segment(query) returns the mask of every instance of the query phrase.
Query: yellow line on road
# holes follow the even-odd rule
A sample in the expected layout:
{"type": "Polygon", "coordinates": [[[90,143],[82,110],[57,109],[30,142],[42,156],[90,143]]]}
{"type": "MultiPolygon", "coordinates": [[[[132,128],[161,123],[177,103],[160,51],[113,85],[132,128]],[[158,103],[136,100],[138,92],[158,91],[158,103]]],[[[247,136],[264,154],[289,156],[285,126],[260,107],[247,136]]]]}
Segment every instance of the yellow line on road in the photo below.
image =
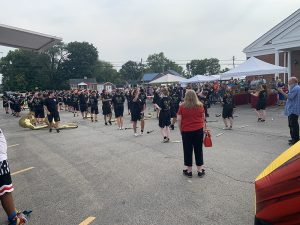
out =
{"type": "Polygon", "coordinates": [[[35,167],[30,167],[13,173],[11,174],[12,176],[15,175],[28,171],[34,168],[35,167]]]}
{"type": "Polygon", "coordinates": [[[15,147],[19,145],[20,144],[16,144],[8,146],[8,148],[15,147]]]}
{"type": "Polygon", "coordinates": [[[80,225],[87,225],[93,222],[96,218],[97,217],[88,217],[88,218],[79,224],[80,225]]]}

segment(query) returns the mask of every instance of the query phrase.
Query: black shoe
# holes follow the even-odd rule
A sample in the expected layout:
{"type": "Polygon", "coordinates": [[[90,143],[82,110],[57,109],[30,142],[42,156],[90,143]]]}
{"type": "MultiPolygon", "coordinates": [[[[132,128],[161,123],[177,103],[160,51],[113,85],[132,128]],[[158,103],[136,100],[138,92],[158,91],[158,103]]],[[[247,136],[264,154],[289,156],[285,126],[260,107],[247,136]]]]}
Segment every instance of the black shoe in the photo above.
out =
{"type": "Polygon", "coordinates": [[[291,140],[293,141],[289,142],[290,147],[291,146],[297,143],[299,140],[291,140]]]}
{"type": "Polygon", "coordinates": [[[261,118],[258,118],[257,122],[261,122],[261,118]]]}
{"type": "Polygon", "coordinates": [[[170,125],[171,130],[174,130],[175,129],[174,125],[170,125]]]}
{"type": "Polygon", "coordinates": [[[55,132],[60,133],[60,130],[58,129],[55,130],[57,131],[55,132]]]}
{"type": "Polygon", "coordinates": [[[192,172],[188,172],[188,170],[186,169],[184,170],[183,171],[183,175],[189,177],[187,178],[192,178],[192,172]]]}
{"type": "Polygon", "coordinates": [[[105,122],[105,125],[108,126],[108,124],[109,123],[105,122]]]}
{"type": "Polygon", "coordinates": [[[51,129],[50,127],[49,132],[52,132],[52,128],[51,129]]]}
{"type": "Polygon", "coordinates": [[[263,119],[259,120],[262,122],[265,122],[265,120],[263,119]]]}
{"type": "Polygon", "coordinates": [[[198,170],[198,177],[202,178],[205,174],[205,170],[203,168],[200,173],[198,170]]]}
{"type": "Polygon", "coordinates": [[[109,121],[109,124],[112,125],[112,123],[113,122],[109,121]]]}

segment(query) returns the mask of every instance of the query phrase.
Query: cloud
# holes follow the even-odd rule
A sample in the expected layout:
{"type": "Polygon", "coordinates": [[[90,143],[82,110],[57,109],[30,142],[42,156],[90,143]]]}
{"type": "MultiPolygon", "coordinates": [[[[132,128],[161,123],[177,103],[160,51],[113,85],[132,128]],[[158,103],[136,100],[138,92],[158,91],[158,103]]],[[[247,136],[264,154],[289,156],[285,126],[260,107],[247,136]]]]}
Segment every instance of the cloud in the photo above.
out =
{"type": "MultiPolygon", "coordinates": [[[[135,60],[146,59],[149,54],[156,53],[163,51],[166,56],[174,60],[213,57],[224,59],[229,59],[234,55],[238,58],[244,59],[243,48],[295,11],[298,6],[297,2],[292,0],[281,1],[277,0],[225,0],[154,0],[150,1],[142,0],[69,0],[61,1],[57,0],[45,1],[31,0],[29,5],[27,0],[12,0],[3,2],[1,6],[0,23],[36,31],[62,37],[66,42],[77,41],[87,41],[92,43],[98,48],[101,59],[114,62],[125,62],[129,60],[135,60]]],[[[0,47],[0,52],[6,52],[6,48],[0,47]]]]}

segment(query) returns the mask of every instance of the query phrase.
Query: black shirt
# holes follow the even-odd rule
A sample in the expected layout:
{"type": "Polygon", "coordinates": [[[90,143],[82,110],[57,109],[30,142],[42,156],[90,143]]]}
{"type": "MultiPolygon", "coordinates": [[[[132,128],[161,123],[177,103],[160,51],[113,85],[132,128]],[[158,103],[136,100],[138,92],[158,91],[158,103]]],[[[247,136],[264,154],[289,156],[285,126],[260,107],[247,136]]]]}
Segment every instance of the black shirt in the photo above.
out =
{"type": "Polygon", "coordinates": [[[79,101],[80,105],[86,105],[87,103],[86,97],[85,94],[81,93],[79,96],[79,101]]]}
{"type": "Polygon", "coordinates": [[[147,104],[146,103],[147,97],[145,93],[143,92],[139,94],[139,97],[143,105],[147,104]]]}
{"type": "Polygon", "coordinates": [[[158,104],[162,111],[169,111],[171,106],[171,98],[169,96],[165,96],[161,98],[158,104]]]}
{"type": "Polygon", "coordinates": [[[110,106],[111,96],[108,94],[102,94],[104,93],[101,94],[102,102],[103,106],[110,106]]]}
{"type": "Polygon", "coordinates": [[[57,105],[58,103],[56,99],[54,98],[47,98],[46,100],[45,98],[44,105],[48,108],[46,109],[50,112],[55,112],[59,111],[57,109],[57,105]]]}
{"type": "Polygon", "coordinates": [[[32,103],[35,110],[43,110],[43,104],[44,106],[43,99],[39,98],[38,98],[34,98],[32,103]]]}
{"type": "Polygon", "coordinates": [[[234,107],[234,101],[233,96],[232,94],[228,94],[226,93],[223,98],[223,106],[234,107]]]}
{"type": "Polygon", "coordinates": [[[267,94],[266,90],[262,90],[261,92],[260,90],[258,97],[258,101],[262,102],[266,102],[267,100],[267,94]]]}
{"type": "Polygon", "coordinates": [[[96,96],[90,96],[90,99],[89,99],[91,107],[97,107],[98,105],[98,97],[96,96]]]}
{"type": "Polygon", "coordinates": [[[72,102],[76,104],[78,104],[79,98],[80,97],[76,94],[72,95],[72,102]]]}
{"type": "Polygon", "coordinates": [[[124,95],[120,94],[115,94],[117,95],[114,95],[112,99],[112,102],[115,108],[117,106],[122,106],[124,104],[125,100],[125,99],[124,95]]]}
{"type": "Polygon", "coordinates": [[[173,94],[171,98],[172,98],[172,104],[174,107],[178,107],[181,101],[180,95],[178,93],[174,93],[176,94],[173,94]]]}

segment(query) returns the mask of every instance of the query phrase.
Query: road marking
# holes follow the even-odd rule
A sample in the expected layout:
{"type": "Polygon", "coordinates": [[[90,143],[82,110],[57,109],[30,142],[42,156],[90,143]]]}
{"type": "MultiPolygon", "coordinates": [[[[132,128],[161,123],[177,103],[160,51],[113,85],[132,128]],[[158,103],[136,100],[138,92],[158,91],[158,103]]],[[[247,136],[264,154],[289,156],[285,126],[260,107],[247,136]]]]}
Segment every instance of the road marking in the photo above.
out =
{"type": "Polygon", "coordinates": [[[241,126],[240,128],[244,128],[250,126],[248,125],[243,125],[245,126],[241,126]]]}
{"type": "Polygon", "coordinates": [[[96,218],[97,217],[88,217],[88,218],[79,224],[80,225],[87,225],[93,222],[96,218]]]}
{"type": "Polygon", "coordinates": [[[183,141],[179,140],[178,141],[176,140],[171,142],[174,143],[181,143],[183,141]]]}
{"type": "Polygon", "coordinates": [[[219,133],[219,134],[215,136],[218,137],[224,134],[225,133],[219,133]]]}
{"type": "Polygon", "coordinates": [[[15,147],[19,145],[20,144],[16,144],[8,146],[8,148],[15,147]]]}
{"type": "Polygon", "coordinates": [[[34,167],[31,167],[24,169],[13,173],[11,174],[12,176],[15,175],[28,171],[32,169],[34,169],[34,167]]]}

